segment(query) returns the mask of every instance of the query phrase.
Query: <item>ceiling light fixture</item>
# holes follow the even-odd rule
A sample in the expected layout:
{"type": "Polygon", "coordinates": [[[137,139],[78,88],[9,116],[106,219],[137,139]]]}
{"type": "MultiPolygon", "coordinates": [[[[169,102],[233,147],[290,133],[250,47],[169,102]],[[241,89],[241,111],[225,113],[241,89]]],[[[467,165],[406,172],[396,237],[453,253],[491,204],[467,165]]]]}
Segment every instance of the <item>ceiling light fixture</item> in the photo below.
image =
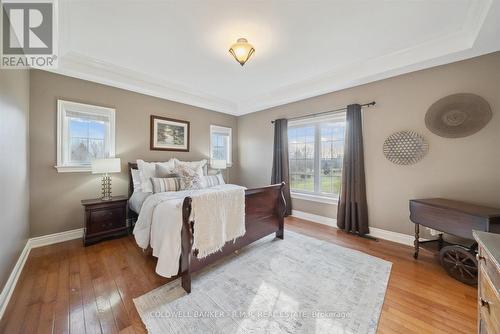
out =
{"type": "Polygon", "coordinates": [[[247,62],[254,53],[255,51],[254,47],[250,44],[248,43],[247,39],[243,38],[239,38],[236,43],[231,46],[229,50],[231,54],[240,64],[242,66],[247,62]]]}

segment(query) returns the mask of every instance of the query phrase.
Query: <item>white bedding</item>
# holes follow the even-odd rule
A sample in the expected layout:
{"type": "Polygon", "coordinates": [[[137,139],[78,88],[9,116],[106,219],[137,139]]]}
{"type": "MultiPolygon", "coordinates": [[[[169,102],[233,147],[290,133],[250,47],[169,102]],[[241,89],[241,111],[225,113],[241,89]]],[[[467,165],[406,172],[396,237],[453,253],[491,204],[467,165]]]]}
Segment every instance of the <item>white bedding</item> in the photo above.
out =
{"type": "Polygon", "coordinates": [[[169,192],[153,194],[146,198],[141,209],[133,232],[137,243],[141,248],[145,249],[150,245],[153,251],[153,256],[158,258],[156,272],[160,275],[166,277],[171,277],[177,275],[179,267],[179,260],[181,253],[182,203],[185,197],[191,196],[224,190],[237,189],[244,189],[243,187],[229,184],[225,184],[205,189],[195,190],[189,190],[174,192],[169,192]]]}
{"type": "Polygon", "coordinates": [[[129,205],[130,209],[131,209],[138,214],[139,214],[140,211],[143,204],[147,197],[148,197],[153,194],[140,191],[134,191],[129,199],[129,205]]]}

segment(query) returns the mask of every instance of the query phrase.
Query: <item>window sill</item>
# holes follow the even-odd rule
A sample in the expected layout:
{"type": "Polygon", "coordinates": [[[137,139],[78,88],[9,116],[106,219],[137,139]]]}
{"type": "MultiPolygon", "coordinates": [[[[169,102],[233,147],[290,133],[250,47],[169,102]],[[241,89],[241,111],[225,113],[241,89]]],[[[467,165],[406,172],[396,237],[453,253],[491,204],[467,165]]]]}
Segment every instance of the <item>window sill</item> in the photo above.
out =
{"type": "Polygon", "coordinates": [[[54,166],[54,168],[56,168],[58,173],[80,172],[91,172],[91,167],[90,165],[88,166],[54,166]]]}
{"type": "Polygon", "coordinates": [[[291,192],[291,195],[292,199],[297,199],[304,200],[321,203],[328,204],[337,204],[338,202],[338,198],[334,197],[330,197],[313,194],[308,194],[295,192],[291,192]]]}

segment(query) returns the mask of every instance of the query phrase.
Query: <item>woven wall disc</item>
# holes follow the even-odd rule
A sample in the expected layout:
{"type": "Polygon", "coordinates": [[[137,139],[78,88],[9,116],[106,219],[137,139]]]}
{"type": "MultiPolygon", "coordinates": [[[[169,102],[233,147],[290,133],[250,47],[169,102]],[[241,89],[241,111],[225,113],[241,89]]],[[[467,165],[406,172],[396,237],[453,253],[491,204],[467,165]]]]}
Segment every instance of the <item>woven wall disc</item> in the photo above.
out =
{"type": "Polygon", "coordinates": [[[429,146],[424,137],[414,131],[400,131],[389,136],[385,141],[383,147],[383,153],[387,159],[395,164],[402,165],[409,165],[414,164],[421,160],[428,152],[429,146]]]}
{"type": "Polygon", "coordinates": [[[488,124],[492,117],[492,112],[489,103],[483,98],[474,94],[462,93],[448,96],[439,100],[432,105],[427,112],[425,118],[425,123],[428,129],[435,134],[447,138],[457,138],[469,136],[479,131],[488,124]]]}

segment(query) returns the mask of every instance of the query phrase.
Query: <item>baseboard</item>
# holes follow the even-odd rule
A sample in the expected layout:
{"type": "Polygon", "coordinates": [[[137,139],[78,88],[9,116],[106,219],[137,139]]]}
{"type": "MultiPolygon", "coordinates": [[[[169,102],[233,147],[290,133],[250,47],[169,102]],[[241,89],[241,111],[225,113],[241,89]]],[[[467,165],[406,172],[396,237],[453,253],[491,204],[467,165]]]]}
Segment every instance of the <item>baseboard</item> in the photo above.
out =
{"type": "Polygon", "coordinates": [[[78,239],[83,237],[84,229],[80,228],[81,229],[76,229],[68,231],[42,236],[32,238],[28,240],[29,245],[30,243],[30,248],[35,248],[53,244],[71,240],[78,239]]]}
{"type": "MultiPolygon", "coordinates": [[[[369,227],[370,232],[369,235],[378,238],[410,246],[413,246],[414,240],[414,236],[396,232],[381,229],[373,227],[369,227]]],[[[421,240],[425,240],[423,239],[421,238],[421,240]]]]}
{"type": "Polygon", "coordinates": [[[14,290],[20,275],[28,257],[31,249],[29,246],[29,239],[28,239],[9,277],[0,295],[0,319],[2,318],[6,308],[14,290]]]}
{"type": "Polygon", "coordinates": [[[296,210],[292,210],[292,216],[302,219],[321,224],[326,225],[337,228],[336,222],[336,219],[328,217],[318,215],[305,212],[296,210]]]}
{"type": "Polygon", "coordinates": [[[83,228],[57,233],[28,239],[25,246],[18,259],[0,295],[0,319],[2,318],[16,285],[28,257],[30,253],[31,249],[48,245],[80,238],[83,238],[83,228]]]}
{"type": "MultiPolygon", "coordinates": [[[[401,233],[389,231],[373,227],[369,227],[370,231],[369,235],[374,237],[406,245],[413,246],[414,237],[413,236],[401,233]]],[[[302,219],[321,224],[326,225],[337,228],[336,219],[313,214],[301,211],[292,210],[292,216],[302,219]]]]}

